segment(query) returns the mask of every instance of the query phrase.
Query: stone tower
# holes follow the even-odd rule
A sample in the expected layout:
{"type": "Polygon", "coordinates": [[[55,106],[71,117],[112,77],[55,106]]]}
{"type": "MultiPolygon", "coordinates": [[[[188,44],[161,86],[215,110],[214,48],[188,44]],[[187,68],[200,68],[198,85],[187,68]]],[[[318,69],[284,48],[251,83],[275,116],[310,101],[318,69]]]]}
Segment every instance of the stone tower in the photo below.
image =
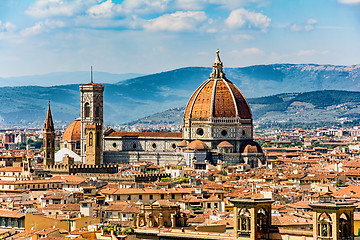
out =
{"type": "Polygon", "coordinates": [[[102,164],[103,152],[103,96],[104,86],[93,82],[92,71],[91,69],[91,82],[87,84],[80,85],[81,99],[81,158],[83,163],[94,165],[102,164]]]}
{"type": "Polygon", "coordinates": [[[44,159],[43,164],[46,165],[54,165],[55,163],[55,132],[50,106],[50,101],[48,105],[47,115],[44,127],[44,136],[43,140],[44,152],[44,159]]]}
{"type": "Polygon", "coordinates": [[[250,240],[265,239],[270,239],[271,215],[271,205],[274,201],[270,199],[235,199],[230,201],[234,204],[234,239],[241,239],[246,238],[250,240]]]}
{"type": "Polygon", "coordinates": [[[320,201],[315,203],[310,204],[313,211],[313,231],[314,240],[325,239],[354,239],[354,211],[356,207],[352,202],[335,202],[329,199],[324,198],[320,198],[320,201]]]}

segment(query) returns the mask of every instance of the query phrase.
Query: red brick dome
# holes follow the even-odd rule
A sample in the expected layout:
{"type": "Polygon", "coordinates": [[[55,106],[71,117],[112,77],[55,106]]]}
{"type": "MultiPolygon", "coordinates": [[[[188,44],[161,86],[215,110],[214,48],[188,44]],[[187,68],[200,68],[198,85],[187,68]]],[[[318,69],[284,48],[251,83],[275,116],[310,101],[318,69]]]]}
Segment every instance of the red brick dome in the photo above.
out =
{"type": "Polygon", "coordinates": [[[222,63],[219,56],[219,52],[217,52],[217,56],[213,66],[213,71],[209,79],[202,84],[193,94],[188,103],[185,111],[184,118],[199,119],[206,119],[212,117],[239,117],[243,119],[251,119],[252,116],[250,108],[245,98],[241,92],[232,82],[227,79],[222,71],[222,63]]]}
{"type": "Polygon", "coordinates": [[[81,137],[81,122],[78,118],[68,125],[68,126],[65,130],[63,135],[62,138],[63,141],[68,141],[66,142],[75,141],[80,141],[81,137]]]}
{"type": "Polygon", "coordinates": [[[207,149],[207,148],[206,144],[202,141],[197,139],[197,140],[192,141],[187,147],[188,150],[203,150],[207,149]]]}

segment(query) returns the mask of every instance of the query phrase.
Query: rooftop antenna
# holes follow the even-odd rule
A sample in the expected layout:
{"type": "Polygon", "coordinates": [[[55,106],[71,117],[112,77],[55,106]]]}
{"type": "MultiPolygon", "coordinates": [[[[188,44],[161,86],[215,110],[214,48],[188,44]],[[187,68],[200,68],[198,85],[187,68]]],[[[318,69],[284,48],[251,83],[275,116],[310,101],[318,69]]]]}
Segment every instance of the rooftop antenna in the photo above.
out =
{"type": "Polygon", "coordinates": [[[91,65],[91,83],[93,83],[93,70],[91,65]]]}

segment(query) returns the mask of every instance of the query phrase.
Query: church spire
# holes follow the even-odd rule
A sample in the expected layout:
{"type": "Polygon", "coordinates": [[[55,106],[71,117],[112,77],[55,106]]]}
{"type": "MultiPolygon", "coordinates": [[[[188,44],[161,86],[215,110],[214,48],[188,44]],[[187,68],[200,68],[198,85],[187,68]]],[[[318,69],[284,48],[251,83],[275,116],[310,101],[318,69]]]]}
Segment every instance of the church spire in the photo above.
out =
{"type": "Polygon", "coordinates": [[[93,69],[91,65],[91,83],[93,83],[93,69]]]}
{"type": "Polygon", "coordinates": [[[217,49],[216,54],[217,54],[215,60],[213,64],[213,70],[211,74],[210,75],[211,78],[225,78],[225,73],[223,73],[223,64],[220,58],[219,53],[220,53],[219,49],[217,49]]]}
{"type": "Polygon", "coordinates": [[[50,102],[49,100],[48,106],[47,115],[44,127],[44,130],[47,132],[54,132],[55,130],[54,131],[54,127],[51,111],[50,106],[50,102]]]}

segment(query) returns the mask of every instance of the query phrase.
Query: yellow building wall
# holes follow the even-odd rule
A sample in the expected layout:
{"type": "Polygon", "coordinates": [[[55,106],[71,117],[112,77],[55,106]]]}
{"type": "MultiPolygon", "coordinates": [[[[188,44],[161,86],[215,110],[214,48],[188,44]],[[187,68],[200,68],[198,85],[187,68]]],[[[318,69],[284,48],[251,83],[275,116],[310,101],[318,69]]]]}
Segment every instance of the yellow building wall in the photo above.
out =
{"type": "Polygon", "coordinates": [[[359,236],[360,234],[360,220],[354,220],[354,234],[355,236],[359,236]]]}
{"type": "Polygon", "coordinates": [[[25,230],[33,229],[38,230],[40,230],[50,228],[54,226],[57,228],[66,229],[64,230],[70,231],[70,225],[68,220],[61,220],[47,217],[30,213],[26,213],[25,218],[25,230]]]}
{"type": "Polygon", "coordinates": [[[25,230],[33,229],[38,230],[40,230],[50,228],[54,226],[58,228],[64,229],[70,232],[71,231],[76,229],[80,229],[84,227],[87,228],[88,225],[96,224],[100,223],[100,218],[92,217],[85,217],[74,219],[67,220],[62,220],[34,214],[30,213],[27,213],[25,217],[25,230]],[[73,228],[75,229],[71,229],[71,222],[73,222],[73,228]]]}

